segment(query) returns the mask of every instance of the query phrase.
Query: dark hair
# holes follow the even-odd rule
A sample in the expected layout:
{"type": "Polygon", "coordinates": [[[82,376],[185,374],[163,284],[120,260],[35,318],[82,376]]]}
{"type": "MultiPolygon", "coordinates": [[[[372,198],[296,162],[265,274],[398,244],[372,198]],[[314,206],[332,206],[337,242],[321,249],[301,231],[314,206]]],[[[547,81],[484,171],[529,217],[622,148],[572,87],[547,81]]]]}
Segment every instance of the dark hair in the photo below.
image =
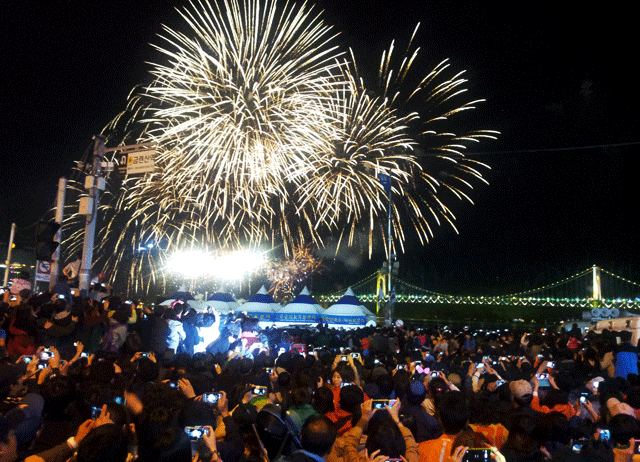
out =
{"type": "Polygon", "coordinates": [[[315,410],[320,414],[326,414],[327,412],[331,412],[335,410],[332,391],[327,387],[320,387],[315,390],[312,401],[312,404],[315,410]]]}
{"type": "Polygon", "coordinates": [[[393,458],[404,457],[406,452],[406,443],[400,430],[389,414],[386,410],[378,410],[372,417],[373,425],[370,420],[365,447],[369,454],[379,449],[381,454],[393,458]]]}
{"type": "Polygon", "coordinates": [[[470,416],[469,407],[466,397],[462,392],[456,391],[450,391],[443,394],[439,402],[439,413],[444,432],[449,435],[455,435],[462,431],[466,426],[470,416]]]}
{"type": "Polygon", "coordinates": [[[336,438],[336,430],[334,424],[323,415],[309,417],[304,424],[301,430],[301,444],[304,449],[312,453],[323,457],[330,453],[336,438]]]}
{"type": "Polygon", "coordinates": [[[128,454],[127,440],[123,429],[114,424],[105,424],[91,430],[83,440],[78,444],[77,459],[78,462],[125,462],[128,454]]]}
{"type": "Polygon", "coordinates": [[[296,405],[310,404],[311,398],[308,388],[304,386],[299,386],[291,389],[291,404],[296,405]]]}
{"type": "Polygon", "coordinates": [[[569,422],[566,416],[560,412],[555,411],[542,415],[542,425],[545,435],[545,440],[554,443],[569,444],[569,422]]]}
{"type": "Polygon", "coordinates": [[[350,413],[354,413],[359,406],[364,402],[364,393],[358,386],[354,385],[350,385],[341,388],[340,393],[340,408],[350,413]]]}
{"type": "Polygon", "coordinates": [[[631,438],[637,438],[640,429],[637,420],[632,416],[625,414],[617,414],[610,420],[611,438],[615,443],[622,445],[628,444],[631,438]]]}

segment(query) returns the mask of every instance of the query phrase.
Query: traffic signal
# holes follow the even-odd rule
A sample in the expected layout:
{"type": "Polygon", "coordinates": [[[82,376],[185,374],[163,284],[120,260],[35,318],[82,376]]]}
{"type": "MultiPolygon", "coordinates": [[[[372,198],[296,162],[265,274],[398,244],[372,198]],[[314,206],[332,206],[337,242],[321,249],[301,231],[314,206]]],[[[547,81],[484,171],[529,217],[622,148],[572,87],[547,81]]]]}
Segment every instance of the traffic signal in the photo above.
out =
{"type": "Polygon", "coordinates": [[[55,236],[61,225],[52,221],[49,222],[39,221],[36,227],[36,241],[35,246],[36,260],[43,261],[48,261],[52,260],[52,256],[60,243],[54,241],[55,236]]]}

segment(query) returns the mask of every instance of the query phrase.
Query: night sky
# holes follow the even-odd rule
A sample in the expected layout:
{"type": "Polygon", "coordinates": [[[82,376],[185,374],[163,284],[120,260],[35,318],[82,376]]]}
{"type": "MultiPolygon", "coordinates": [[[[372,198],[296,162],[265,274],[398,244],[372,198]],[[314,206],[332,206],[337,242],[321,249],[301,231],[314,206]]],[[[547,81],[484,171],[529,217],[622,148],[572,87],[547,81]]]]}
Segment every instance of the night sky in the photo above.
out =
{"type": "MultiPolygon", "coordinates": [[[[400,257],[402,278],[439,292],[488,294],[522,290],[570,275],[594,264],[639,281],[637,233],[638,188],[639,108],[636,24],[628,11],[610,13],[582,5],[571,8],[517,3],[504,7],[446,2],[330,0],[316,2],[327,22],[341,32],[339,42],[350,47],[373,70],[393,37],[404,46],[418,21],[422,23],[417,37],[425,72],[447,57],[455,71],[467,69],[469,99],[486,98],[472,116],[474,127],[501,131],[498,141],[482,143],[472,155],[492,168],[484,174],[490,185],[474,182],[473,204],[449,202],[457,218],[458,235],[448,225],[435,230],[435,236],[425,248],[408,241],[408,252],[400,257]]],[[[158,55],[148,43],[160,43],[161,23],[179,28],[180,20],[174,8],[187,2],[155,0],[86,2],[74,1],[41,2],[8,0],[0,5],[1,14],[3,83],[0,140],[2,198],[0,202],[0,241],[7,242],[11,221],[19,224],[18,243],[32,244],[35,223],[54,202],[58,176],[68,176],[74,161],[80,158],[92,139],[125,105],[129,90],[146,79],[147,61],[157,61],[158,55]]],[[[345,255],[344,262],[325,261],[332,270],[313,281],[317,290],[331,288],[335,280],[354,281],[372,271],[383,259],[377,254],[370,263],[364,255],[345,255]]]]}

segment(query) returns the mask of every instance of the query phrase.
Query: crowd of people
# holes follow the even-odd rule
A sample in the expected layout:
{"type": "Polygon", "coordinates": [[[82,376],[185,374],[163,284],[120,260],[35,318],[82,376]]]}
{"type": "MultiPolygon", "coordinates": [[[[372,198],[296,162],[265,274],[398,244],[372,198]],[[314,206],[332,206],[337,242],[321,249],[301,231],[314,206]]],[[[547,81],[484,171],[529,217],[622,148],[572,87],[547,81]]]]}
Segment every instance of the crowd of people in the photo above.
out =
{"type": "Polygon", "coordinates": [[[346,330],[330,329],[322,322],[312,326],[261,329],[256,321],[240,314],[199,313],[180,300],[169,306],[144,307],[112,295],[100,301],[58,293],[33,294],[28,286],[6,289],[0,309],[0,390],[3,399],[0,411],[0,461],[145,461],[259,462],[282,461],[381,462],[458,462],[469,460],[526,461],[571,460],[624,462],[633,460],[640,442],[640,379],[638,375],[638,351],[629,332],[586,332],[578,328],[521,332],[386,326],[346,330]]]}

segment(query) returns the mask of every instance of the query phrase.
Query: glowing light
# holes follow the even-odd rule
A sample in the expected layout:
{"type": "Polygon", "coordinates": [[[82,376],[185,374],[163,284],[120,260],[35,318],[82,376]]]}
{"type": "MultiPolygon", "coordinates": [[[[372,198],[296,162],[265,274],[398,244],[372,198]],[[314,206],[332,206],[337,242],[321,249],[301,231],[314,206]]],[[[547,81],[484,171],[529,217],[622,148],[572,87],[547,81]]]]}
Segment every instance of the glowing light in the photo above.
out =
{"type": "Polygon", "coordinates": [[[178,252],[172,255],[169,259],[165,268],[167,272],[179,274],[190,279],[214,279],[230,281],[235,281],[240,280],[252,273],[260,271],[266,260],[262,254],[246,250],[234,252],[222,255],[213,255],[203,251],[191,250],[193,251],[178,252]]]}

